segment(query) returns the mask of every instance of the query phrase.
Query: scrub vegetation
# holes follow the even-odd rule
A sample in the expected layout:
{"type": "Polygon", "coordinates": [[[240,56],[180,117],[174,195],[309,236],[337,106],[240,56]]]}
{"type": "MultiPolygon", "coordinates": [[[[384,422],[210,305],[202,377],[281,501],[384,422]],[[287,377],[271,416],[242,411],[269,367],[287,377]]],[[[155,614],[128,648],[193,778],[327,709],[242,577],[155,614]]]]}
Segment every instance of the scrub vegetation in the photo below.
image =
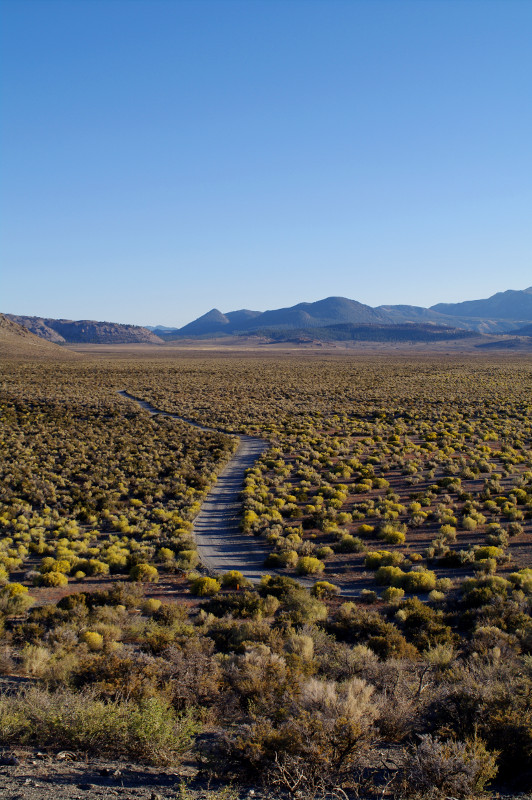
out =
{"type": "Polygon", "coordinates": [[[172,358],[89,359],[52,364],[14,363],[4,368],[1,387],[0,562],[0,667],[7,689],[0,696],[0,746],[35,745],[171,765],[191,751],[210,778],[263,782],[274,793],[318,798],[331,789],[368,797],[474,797],[496,786],[526,789],[532,785],[532,363],[528,358],[499,360],[480,357],[356,357],[309,354],[298,355],[190,354],[172,358]],[[237,446],[233,432],[262,437],[271,445],[244,477],[242,528],[270,545],[263,581],[252,587],[240,574],[207,575],[200,566],[190,529],[204,497],[237,446]],[[123,389],[161,409],[228,433],[203,432],[178,420],[150,415],[117,394],[123,389]]]}

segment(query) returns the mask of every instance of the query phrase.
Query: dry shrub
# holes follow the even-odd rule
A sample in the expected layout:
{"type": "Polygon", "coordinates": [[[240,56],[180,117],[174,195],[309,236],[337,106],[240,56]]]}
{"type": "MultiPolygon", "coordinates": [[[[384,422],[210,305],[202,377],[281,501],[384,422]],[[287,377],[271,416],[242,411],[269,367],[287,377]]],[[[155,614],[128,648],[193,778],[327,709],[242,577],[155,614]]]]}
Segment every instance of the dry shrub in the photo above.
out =
{"type": "Polygon", "coordinates": [[[214,705],[220,701],[220,686],[222,674],[219,660],[213,657],[212,650],[214,649],[210,640],[200,641],[193,639],[182,648],[173,646],[163,653],[166,666],[165,675],[172,704],[175,709],[182,711],[196,704],[202,707],[214,705]]]}
{"type": "Polygon", "coordinates": [[[41,646],[28,644],[24,647],[21,653],[23,670],[28,675],[35,678],[39,678],[44,676],[52,656],[50,652],[47,648],[41,646]]]}
{"type": "MultiPolygon", "coordinates": [[[[378,706],[373,699],[373,687],[356,677],[342,684],[313,678],[301,684],[299,695],[292,699],[291,708],[279,708],[270,716],[256,716],[227,741],[228,751],[237,768],[259,771],[267,785],[277,785],[290,792],[303,791],[309,797],[316,789],[338,784],[354,766],[364,762],[371,744],[376,738],[374,723],[378,715],[378,706]]],[[[284,702],[288,704],[289,698],[285,697],[284,702]]]]}
{"type": "Polygon", "coordinates": [[[10,673],[14,671],[15,667],[15,663],[12,654],[12,650],[10,646],[4,646],[0,648],[0,675],[5,675],[10,673]]]}
{"type": "Polygon", "coordinates": [[[155,764],[175,762],[190,746],[198,727],[191,711],[179,717],[165,701],[152,697],[137,704],[129,701],[101,701],[89,692],[76,693],[66,690],[53,693],[37,688],[31,688],[14,696],[0,698],[0,745],[31,744],[41,747],[61,747],[115,757],[123,757],[155,764]]]}
{"type": "Polygon", "coordinates": [[[282,702],[283,695],[290,692],[296,688],[290,678],[285,659],[276,653],[272,653],[266,645],[259,644],[253,646],[249,646],[243,655],[236,655],[230,658],[225,669],[225,676],[226,680],[238,697],[242,706],[246,710],[253,706],[257,715],[267,715],[275,712],[275,708],[282,702]]]}
{"type": "Polygon", "coordinates": [[[400,793],[402,797],[423,798],[423,800],[437,800],[450,797],[457,798],[466,798],[480,794],[497,773],[496,760],[498,754],[489,752],[481,740],[473,739],[462,741],[442,741],[429,735],[422,735],[418,745],[407,755],[399,780],[401,784],[400,793]]]}

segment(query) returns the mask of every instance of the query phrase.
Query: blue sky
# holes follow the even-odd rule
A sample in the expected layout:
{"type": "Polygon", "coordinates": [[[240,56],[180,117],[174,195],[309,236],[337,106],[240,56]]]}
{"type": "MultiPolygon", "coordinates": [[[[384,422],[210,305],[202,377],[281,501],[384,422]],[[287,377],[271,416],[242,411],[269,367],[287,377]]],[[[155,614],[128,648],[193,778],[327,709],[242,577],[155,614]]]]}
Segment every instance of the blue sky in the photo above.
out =
{"type": "Polygon", "coordinates": [[[508,288],[522,289],[532,284],[532,3],[527,0],[263,0],[60,0],[1,0],[2,97],[1,256],[0,310],[12,313],[180,326],[213,307],[226,311],[244,307],[265,310],[336,294],[370,304],[407,303],[423,305],[483,297],[508,288]]]}

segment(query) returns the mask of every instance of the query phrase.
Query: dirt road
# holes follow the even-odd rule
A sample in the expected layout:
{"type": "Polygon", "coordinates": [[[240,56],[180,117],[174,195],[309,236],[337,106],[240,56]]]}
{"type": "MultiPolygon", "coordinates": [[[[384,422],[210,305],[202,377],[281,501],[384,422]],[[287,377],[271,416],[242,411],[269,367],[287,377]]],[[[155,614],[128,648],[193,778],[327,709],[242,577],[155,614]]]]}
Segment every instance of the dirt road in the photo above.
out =
{"type": "MultiPolygon", "coordinates": [[[[244,535],[239,528],[242,515],[242,503],[239,496],[244,484],[244,473],[268,447],[268,443],[261,439],[240,435],[238,449],[219,475],[217,481],[208,494],[203,503],[200,511],[194,521],[193,531],[199,556],[204,567],[214,573],[222,573],[232,570],[237,570],[250,580],[257,583],[267,571],[264,566],[264,561],[270,550],[261,541],[252,536],[244,535]]],[[[159,414],[183,421],[203,431],[212,432],[216,430],[202,426],[176,414],[162,411],[122,390],[120,395],[137,403],[152,415],[159,414]]]]}

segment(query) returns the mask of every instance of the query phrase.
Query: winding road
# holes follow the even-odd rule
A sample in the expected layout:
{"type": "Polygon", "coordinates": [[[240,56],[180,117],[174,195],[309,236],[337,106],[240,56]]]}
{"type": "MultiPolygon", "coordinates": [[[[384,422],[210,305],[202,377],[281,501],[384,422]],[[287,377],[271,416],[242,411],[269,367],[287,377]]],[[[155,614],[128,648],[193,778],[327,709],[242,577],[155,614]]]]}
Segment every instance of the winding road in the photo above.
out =
{"type": "MultiPolygon", "coordinates": [[[[232,570],[238,570],[249,580],[256,583],[267,571],[263,565],[270,549],[254,537],[241,533],[240,524],[242,513],[242,503],[240,495],[244,485],[245,472],[269,446],[266,441],[245,435],[236,435],[239,440],[238,448],[232,457],[219,474],[216,482],[207,495],[193,524],[193,532],[199,557],[204,567],[212,573],[222,573],[232,570]]],[[[225,433],[220,430],[203,426],[176,414],[159,410],[146,401],[140,399],[124,391],[119,391],[121,396],[135,402],[152,415],[160,415],[180,420],[203,431],[225,433]]]]}

